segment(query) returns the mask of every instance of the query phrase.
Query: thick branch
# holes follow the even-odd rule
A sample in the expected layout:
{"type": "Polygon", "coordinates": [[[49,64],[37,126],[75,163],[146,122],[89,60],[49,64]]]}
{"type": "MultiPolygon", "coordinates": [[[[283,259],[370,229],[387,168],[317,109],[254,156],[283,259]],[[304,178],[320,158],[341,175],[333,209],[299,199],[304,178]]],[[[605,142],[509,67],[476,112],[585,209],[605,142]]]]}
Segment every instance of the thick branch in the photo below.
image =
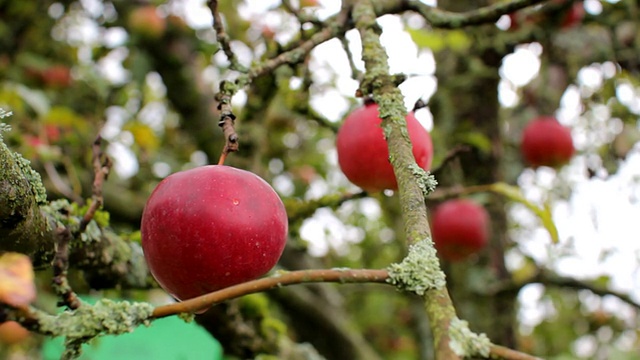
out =
{"type": "MultiPolygon", "coordinates": [[[[417,166],[413,157],[405,119],[406,111],[401,93],[389,72],[386,54],[380,42],[379,34],[372,2],[366,1],[357,1],[353,9],[353,18],[363,43],[363,58],[367,71],[361,85],[360,90],[363,94],[373,93],[374,100],[380,105],[380,115],[388,143],[391,162],[399,185],[400,204],[405,226],[406,237],[411,244],[431,238],[424,195],[412,169],[417,166]]],[[[454,307],[445,286],[427,290],[424,295],[425,306],[430,320],[435,342],[437,359],[459,359],[450,346],[449,325],[456,315],[454,307]]],[[[438,262],[434,255],[433,262],[438,262]]]]}
{"type": "Polygon", "coordinates": [[[499,2],[492,5],[461,13],[456,13],[443,10],[430,6],[418,1],[411,1],[409,6],[414,10],[420,13],[433,27],[444,28],[458,28],[471,25],[476,25],[493,22],[497,21],[502,15],[507,14],[531,5],[544,2],[542,0],[515,0],[506,2],[499,2]]]}
{"type": "Polygon", "coordinates": [[[23,253],[33,258],[43,253],[48,249],[52,250],[52,245],[55,241],[54,224],[41,214],[38,208],[36,187],[41,186],[39,176],[36,177],[27,160],[23,159],[20,155],[11,151],[2,141],[0,133],[0,251],[11,251],[23,253]]]}
{"type": "Polygon", "coordinates": [[[87,224],[87,231],[81,234],[77,231],[84,214],[73,214],[73,207],[65,201],[57,201],[47,204],[42,203],[46,198],[43,188],[37,191],[42,185],[38,176],[29,166],[27,161],[12,151],[0,140],[0,240],[0,251],[16,251],[30,256],[35,268],[48,267],[55,254],[58,237],[57,230],[60,224],[66,225],[73,224],[70,228],[71,233],[79,235],[69,240],[70,260],[74,267],[84,270],[93,288],[112,287],[116,285],[139,288],[148,287],[148,273],[143,255],[139,244],[125,240],[106,229],[100,228],[94,220],[87,224]]]}

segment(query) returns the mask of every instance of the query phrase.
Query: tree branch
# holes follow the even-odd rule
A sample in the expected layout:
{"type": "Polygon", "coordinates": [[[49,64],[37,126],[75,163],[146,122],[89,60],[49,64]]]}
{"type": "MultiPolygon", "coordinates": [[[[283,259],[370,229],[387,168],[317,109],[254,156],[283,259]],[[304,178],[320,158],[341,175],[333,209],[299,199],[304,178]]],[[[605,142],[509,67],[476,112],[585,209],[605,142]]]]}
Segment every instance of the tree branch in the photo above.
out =
{"type": "Polygon", "coordinates": [[[254,293],[260,292],[279,287],[295,284],[321,282],[358,283],[385,283],[388,277],[388,272],[385,270],[366,270],[335,269],[331,270],[306,270],[296,271],[278,274],[274,276],[255,280],[233,286],[194,298],[177,303],[156,307],[153,312],[152,318],[160,318],[183,313],[190,313],[200,311],[212,306],[223,301],[254,293]]]}
{"type": "Polygon", "coordinates": [[[489,291],[489,295],[494,296],[498,296],[503,293],[512,292],[519,292],[525,286],[531,284],[541,284],[547,286],[552,286],[562,288],[567,288],[579,290],[588,290],[597,295],[601,296],[605,296],[609,295],[617,298],[640,311],[640,304],[627,294],[609,289],[606,287],[587,281],[552,274],[547,271],[539,271],[536,275],[516,284],[512,282],[501,284],[493,288],[489,291]]]}
{"type": "MultiPolygon", "coordinates": [[[[149,286],[149,276],[145,261],[139,244],[125,240],[109,230],[102,228],[93,220],[86,224],[86,231],[79,233],[78,228],[84,216],[65,199],[46,203],[46,194],[38,175],[20,155],[11,151],[0,139],[0,240],[0,251],[13,251],[22,253],[30,257],[35,268],[49,267],[55,255],[60,235],[57,229],[61,226],[67,226],[73,235],[66,245],[66,240],[61,244],[64,249],[68,245],[71,250],[69,260],[76,268],[84,270],[92,288],[103,288],[118,285],[125,287],[144,288],[149,286]]],[[[63,272],[61,267],[58,275],[63,272]]]]}
{"type": "Polygon", "coordinates": [[[213,16],[213,27],[216,33],[218,42],[219,42],[224,52],[231,64],[230,67],[232,70],[236,70],[245,73],[249,70],[246,67],[240,64],[235,54],[232,50],[230,44],[230,39],[224,28],[221,15],[218,11],[218,0],[209,0],[208,4],[213,16]]]}
{"type": "Polygon", "coordinates": [[[514,350],[502,346],[496,345],[491,345],[491,359],[517,360],[542,360],[542,359],[531,355],[514,350]]]}
{"type": "MultiPolygon", "coordinates": [[[[363,55],[366,71],[360,87],[360,92],[365,95],[372,93],[375,101],[379,104],[383,130],[388,143],[390,158],[399,186],[399,194],[402,214],[405,224],[406,237],[411,245],[431,238],[423,190],[416,178],[414,170],[417,166],[411,150],[411,144],[407,134],[405,117],[406,111],[402,95],[389,71],[386,54],[380,42],[378,26],[376,22],[376,15],[371,1],[356,1],[352,13],[353,19],[362,39],[363,55]]],[[[450,339],[449,329],[451,322],[457,316],[445,285],[428,289],[423,296],[426,310],[429,317],[434,338],[437,359],[460,359],[450,346],[450,339]]],[[[428,263],[433,266],[435,272],[441,272],[435,253],[428,263]]]]}

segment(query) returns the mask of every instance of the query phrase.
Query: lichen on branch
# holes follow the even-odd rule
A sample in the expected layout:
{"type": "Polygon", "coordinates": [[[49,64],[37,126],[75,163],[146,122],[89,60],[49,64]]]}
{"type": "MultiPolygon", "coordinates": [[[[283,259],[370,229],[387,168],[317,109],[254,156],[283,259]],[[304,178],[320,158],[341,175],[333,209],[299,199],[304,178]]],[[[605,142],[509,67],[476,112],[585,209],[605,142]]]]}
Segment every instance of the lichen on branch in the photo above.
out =
{"type": "MultiPolygon", "coordinates": [[[[92,220],[87,223],[84,231],[78,234],[79,227],[85,214],[77,205],[61,200],[46,203],[46,191],[40,180],[39,174],[29,166],[29,161],[7,147],[0,135],[0,251],[10,251],[19,252],[29,256],[35,268],[41,268],[50,266],[55,253],[57,238],[57,229],[61,226],[68,227],[72,234],[78,235],[69,241],[71,263],[74,267],[85,270],[85,276],[93,288],[105,288],[120,285],[126,288],[149,288],[149,275],[139,244],[123,239],[106,228],[106,223],[98,224],[100,220],[105,218],[99,210],[95,212],[92,220]]],[[[0,122],[0,129],[7,131],[10,127],[0,122]]]]}
{"type": "Polygon", "coordinates": [[[477,334],[471,331],[468,326],[468,322],[455,317],[455,318],[451,320],[449,331],[450,335],[450,346],[458,356],[469,357],[481,356],[486,358],[489,357],[491,350],[491,342],[485,333],[477,334]]]}
{"type": "Polygon", "coordinates": [[[387,281],[402,290],[412,292],[422,296],[430,289],[442,289],[446,284],[444,272],[440,269],[439,262],[433,244],[429,237],[423,240],[409,246],[409,251],[407,256],[399,263],[392,264],[388,267],[389,277],[387,281]]]}

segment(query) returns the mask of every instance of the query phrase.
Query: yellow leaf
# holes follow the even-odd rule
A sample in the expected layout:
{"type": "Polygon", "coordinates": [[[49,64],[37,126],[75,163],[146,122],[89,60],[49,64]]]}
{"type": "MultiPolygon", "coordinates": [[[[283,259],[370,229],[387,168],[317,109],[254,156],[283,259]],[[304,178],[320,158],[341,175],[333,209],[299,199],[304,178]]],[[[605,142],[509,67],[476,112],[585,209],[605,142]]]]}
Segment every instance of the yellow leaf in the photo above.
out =
{"type": "Polygon", "coordinates": [[[559,241],[559,237],[557,229],[553,221],[550,207],[547,203],[541,207],[531,202],[524,197],[520,189],[520,188],[501,182],[490,185],[490,190],[501,195],[505,196],[511,200],[522,204],[529,209],[541,220],[542,224],[549,233],[553,243],[557,243],[559,241]]]}
{"type": "Polygon", "coordinates": [[[0,302],[16,307],[24,307],[29,305],[36,297],[36,289],[34,281],[34,274],[31,262],[29,257],[25,255],[17,253],[5,253],[0,258],[0,302]]]}

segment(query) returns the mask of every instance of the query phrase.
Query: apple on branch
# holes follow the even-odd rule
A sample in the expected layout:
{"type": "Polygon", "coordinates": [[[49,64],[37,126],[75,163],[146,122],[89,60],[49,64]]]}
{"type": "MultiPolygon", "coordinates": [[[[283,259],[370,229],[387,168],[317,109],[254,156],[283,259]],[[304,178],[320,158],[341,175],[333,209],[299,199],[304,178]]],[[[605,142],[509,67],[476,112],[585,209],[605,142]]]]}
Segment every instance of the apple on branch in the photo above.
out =
{"type": "MultiPolygon", "coordinates": [[[[381,125],[382,120],[379,116],[378,105],[370,101],[366,103],[364,107],[357,109],[348,115],[338,132],[336,142],[339,166],[347,178],[356,185],[369,192],[377,192],[387,189],[396,190],[398,186],[389,157],[388,146],[381,125]]],[[[408,113],[405,118],[414,157],[417,164],[425,170],[429,170],[433,156],[433,147],[431,138],[427,130],[418,121],[412,113],[408,113]]]]}
{"type": "Polygon", "coordinates": [[[185,300],[260,277],[273,268],[282,254],[287,238],[288,220],[285,208],[278,195],[268,183],[253,173],[223,165],[209,165],[172,174],[159,183],[148,200],[143,213],[141,226],[142,246],[150,271],[162,288],[179,300],[185,300]]]}
{"type": "Polygon", "coordinates": [[[570,130],[559,123],[555,117],[549,116],[540,116],[531,121],[524,129],[521,142],[521,152],[523,157],[528,164],[533,167],[545,166],[557,168],[569,162],[575,152],[570,130]]]}
{"type": "Polygon", "coordinates": [[[485,247],[488,241],[490,232],[489,223],[489,216],[486,210],[481,206],[471,200],[463,199],[457,199],[445,202],[438,206],[433,213],[431,229],[434,244],[438,253],[443,259],[451,261],[459,261],[465,259],[470,255],[478,252],[485,247]]]}

